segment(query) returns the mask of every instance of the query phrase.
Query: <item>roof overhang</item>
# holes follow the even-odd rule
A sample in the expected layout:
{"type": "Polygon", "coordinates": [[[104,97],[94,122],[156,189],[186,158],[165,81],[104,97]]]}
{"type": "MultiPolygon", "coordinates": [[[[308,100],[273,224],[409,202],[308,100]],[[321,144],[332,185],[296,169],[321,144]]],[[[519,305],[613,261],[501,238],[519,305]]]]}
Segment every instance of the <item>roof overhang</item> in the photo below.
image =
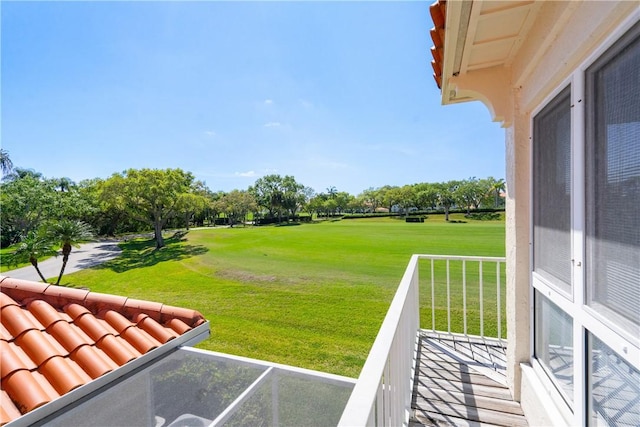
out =
{"type": "Polygon", "coordinates": [[[434,44],[432,49],[434,76],[441,91],[443,105],[478,100],[486,105],[494,121],[502,122],[504,128],[512,125],[516,101],[519,107],[534,108],[542,98],[556,87],[600,45],[619,23],[639,12],[638,2],[620,0],[614,1],[476,0],[438,0],[429,8],[434,24],[431,34],[434,44]]]}
{"type": "Polygon", "coordinates": [[[442,104],[450,104],[478,100],[483,102],[490,110],[493,120],[503,122],[504,127],[509,125],[510,98],[509,93],[511,86],[509,70],[520,48],[536,19],[542,3],[534,1],[497,1],[469,0],[453,1],[439,0],[431,6],[430,10],[435,27],[431,31],[434,47],[432,48],[434,77],[442,92],[442,104]]]}

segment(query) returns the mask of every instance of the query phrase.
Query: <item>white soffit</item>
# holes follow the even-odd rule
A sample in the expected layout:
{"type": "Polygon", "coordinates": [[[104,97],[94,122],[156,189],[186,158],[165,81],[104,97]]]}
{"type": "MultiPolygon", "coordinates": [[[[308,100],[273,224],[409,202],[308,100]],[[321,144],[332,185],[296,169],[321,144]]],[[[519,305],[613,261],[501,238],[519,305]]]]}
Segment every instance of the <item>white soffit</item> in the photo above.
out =
{"type": "Polygon", "coordinates": [[[479,2],[472,2],[472,7],[467,36],[464,42],[464,51],[459,72],[463,74],[470,71],[501,65],[509,65],[533,24],[540,5],[532,1],[487,1],[479,2]]]}

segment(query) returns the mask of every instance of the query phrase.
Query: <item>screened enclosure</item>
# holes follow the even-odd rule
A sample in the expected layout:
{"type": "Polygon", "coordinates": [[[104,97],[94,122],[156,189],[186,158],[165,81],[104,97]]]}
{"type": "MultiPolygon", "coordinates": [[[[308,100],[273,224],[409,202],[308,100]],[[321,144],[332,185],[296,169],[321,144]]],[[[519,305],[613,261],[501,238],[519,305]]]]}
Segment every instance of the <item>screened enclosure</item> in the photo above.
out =
{"type": "Polygon", "coordinates": [[[156,427],[235,426],[288,426],[295,425],[316,426],[337,425],[356,380],[348,378],[259,361],[182,347],[169,355],[55,413],[42,421],[37,425],[56,426],[82,425],[87,426],[152,426],[156,427]]]}

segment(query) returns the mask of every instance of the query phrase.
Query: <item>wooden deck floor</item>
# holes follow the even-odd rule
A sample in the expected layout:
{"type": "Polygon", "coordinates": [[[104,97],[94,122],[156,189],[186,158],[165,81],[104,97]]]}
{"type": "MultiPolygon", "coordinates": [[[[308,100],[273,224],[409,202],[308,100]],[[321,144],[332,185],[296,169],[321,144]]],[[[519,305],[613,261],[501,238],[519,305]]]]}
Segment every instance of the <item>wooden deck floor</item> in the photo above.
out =
{"type": "Polygon", "coordinates": [[[412,405],[412,418],[409,426],[485,426],[489,425],[510,426],[526,426],[527,424],[519,403],[513,401],[509,390],[505,384],[505,358],[504,347],[498,342],[491,342],[459,337],[422,331],[420,339],[420,350],[417,356],[412,405]]]}

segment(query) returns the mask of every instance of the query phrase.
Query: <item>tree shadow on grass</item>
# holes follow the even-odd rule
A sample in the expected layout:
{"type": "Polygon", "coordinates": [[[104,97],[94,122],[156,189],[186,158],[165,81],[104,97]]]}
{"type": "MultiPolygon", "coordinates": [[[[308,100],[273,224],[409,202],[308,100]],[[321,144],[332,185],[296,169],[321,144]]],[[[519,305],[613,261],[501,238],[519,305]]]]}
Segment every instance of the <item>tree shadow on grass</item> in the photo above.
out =
{"type": "Polygon", "coordinates": [[[181,260],[206,253],[209,249],[204,246],[187,244],[182,235],[177,234],[172,237],[165,239],[165,246],[157,250],[155,246],[155,240],[137,240],[121,243],[122,252],[120,256],[95,267],[97,269],[109,269],[117,273],[121,273],[133,269],[152,266],[165,261],[174,261],[181,260]]]}

